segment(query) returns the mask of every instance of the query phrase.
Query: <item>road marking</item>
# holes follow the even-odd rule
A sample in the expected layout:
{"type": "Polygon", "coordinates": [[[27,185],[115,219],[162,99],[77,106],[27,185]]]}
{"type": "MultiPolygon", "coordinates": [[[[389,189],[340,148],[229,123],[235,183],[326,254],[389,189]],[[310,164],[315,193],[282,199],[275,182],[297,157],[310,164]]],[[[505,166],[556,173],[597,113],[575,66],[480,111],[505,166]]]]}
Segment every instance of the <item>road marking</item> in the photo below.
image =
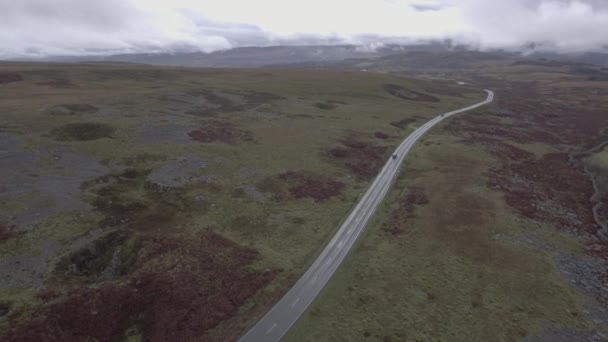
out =
{"type": "Polygon", "coordinates": [[[315,276],[312,281],[312,284],[315,284],[318,279],[318,276],[315,276]]]}
{"type": "Polygon", "coordinates": [[[326,264],[329,265],[333,259],[333,257],[329,257],[326,261],[326,264]]]}
{"type": "Polygon", "coordinates": [[[343,244],[343,240],[341,240],[338,245],[337,248],[340,249],[341,248],[343,244]]]}
{"type": "Polygon", "coordinates": [[[276,321],[267,331],[266,333],[267,335],[271,333],[271,332],[277,325],[276,321]]]}
{"type": "Polygon", "coordinates": [[[298,298],[297,298],[293,301],[291,306],[292,308],[296,306],[295,305],[299,302],[300,298],[299,296],[298,298]]]}

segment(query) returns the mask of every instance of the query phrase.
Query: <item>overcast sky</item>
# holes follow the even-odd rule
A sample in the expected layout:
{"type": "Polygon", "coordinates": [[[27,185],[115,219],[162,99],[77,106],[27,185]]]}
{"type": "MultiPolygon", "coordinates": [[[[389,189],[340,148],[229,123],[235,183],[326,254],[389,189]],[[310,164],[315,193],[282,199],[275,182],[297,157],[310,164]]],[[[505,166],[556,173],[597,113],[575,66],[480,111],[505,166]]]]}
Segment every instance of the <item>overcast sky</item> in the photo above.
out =
{"type": "Polygon", "coordinates": [[[585,51],[602,49],[608,46],[608,0],[148,0],[0,0],[0,59],[30,56],[101,54],[140,52],[212,51],[241,46],[261,46],[287,44],[336,44],[351,43],[375,46],[384,43],[403,43],[435,39],[448,39],[482,49],[502,48],[513,49],[533,42],[549,49],[565,51],[585,51]]]}

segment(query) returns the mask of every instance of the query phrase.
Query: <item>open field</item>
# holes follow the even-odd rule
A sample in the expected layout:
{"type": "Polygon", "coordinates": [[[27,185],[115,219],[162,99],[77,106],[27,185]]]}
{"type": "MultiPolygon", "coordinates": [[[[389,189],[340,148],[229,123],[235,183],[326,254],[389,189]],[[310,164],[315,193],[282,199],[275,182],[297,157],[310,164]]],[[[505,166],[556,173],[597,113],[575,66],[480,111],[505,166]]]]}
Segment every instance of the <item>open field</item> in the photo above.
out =
{"type": "Polygon", "coordinates": [[[513,69],[489,69],[471,78],[496,91],[497,104],[455,117],[436,129],[414,148],[394,189],[366,233],[316,302],[289,334],[288,341],[362,340],[387,341],[608,341],[608,241],[601,239],[602,223],[606,222],[605,193],[605,130],[608,125],[608,83],[590,82],[583,77],[552,68],[536,67],[534,75],[518,66],[513,69]]]}
{"type": "Polygon", "coordinates": [[[0,340],[41,340],[43,335],[62,340],[223,340],[237,338],[300,275],[354,203],[395,145],[417,125],[440,112],[477,102],[485,96],[481,91],[444,81],[422,81],[387,75],[350,72],[266,69],[241,70],[161,68],[128,65],[3,63],[0,91],[1,190],[0,199],[0,340]]]}

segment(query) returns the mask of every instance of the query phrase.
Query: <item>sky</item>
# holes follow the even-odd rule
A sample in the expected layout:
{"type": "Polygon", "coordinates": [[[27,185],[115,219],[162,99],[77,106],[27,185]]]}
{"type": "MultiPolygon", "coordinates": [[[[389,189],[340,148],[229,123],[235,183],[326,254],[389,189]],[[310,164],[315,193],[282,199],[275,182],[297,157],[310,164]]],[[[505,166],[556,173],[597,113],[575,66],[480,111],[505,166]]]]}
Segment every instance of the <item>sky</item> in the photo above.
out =
{"type": "Polygon", "coordinates": [[[100,1],[78,0],[0,0],[0,59],[65,55],[101,55],[125,53],[214,51],[243,46],[295,45],[308,44],[359,44],[372,48],[392,43],[403,44],[435,40],[447,40],[481,50],[498,49],[516,50],[526,46],[549,51],[570,52],[596,51],[608,48],[608,0],[106,0],[100,1]]]}

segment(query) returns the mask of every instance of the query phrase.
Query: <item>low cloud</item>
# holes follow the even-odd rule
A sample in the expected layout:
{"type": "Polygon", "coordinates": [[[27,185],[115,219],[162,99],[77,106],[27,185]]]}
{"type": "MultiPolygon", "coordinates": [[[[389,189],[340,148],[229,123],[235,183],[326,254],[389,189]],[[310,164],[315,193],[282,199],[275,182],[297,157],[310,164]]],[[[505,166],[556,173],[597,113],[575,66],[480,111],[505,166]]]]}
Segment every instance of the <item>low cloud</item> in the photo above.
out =
{"type": "Polygon", "coordinates": [[[303,44],[364,44],[368,46],[378,46],[389,43],[410,43],[433,40],[447,40],[481,49],[521,49],[525,47],[553,51],[596,51],[608,48],[608,0],[520,0],[498,1],[476,0],[346,0],[323,1],[319,0],[260,0],[256,1],[234,0],[174,0],[170,1],[150,0],[110,0],[98,1],[66,0],[0,0],[0,59],[57,55],[83,55],[152,52],[213,51],[242,46],[292,45],[303,44]]]}

